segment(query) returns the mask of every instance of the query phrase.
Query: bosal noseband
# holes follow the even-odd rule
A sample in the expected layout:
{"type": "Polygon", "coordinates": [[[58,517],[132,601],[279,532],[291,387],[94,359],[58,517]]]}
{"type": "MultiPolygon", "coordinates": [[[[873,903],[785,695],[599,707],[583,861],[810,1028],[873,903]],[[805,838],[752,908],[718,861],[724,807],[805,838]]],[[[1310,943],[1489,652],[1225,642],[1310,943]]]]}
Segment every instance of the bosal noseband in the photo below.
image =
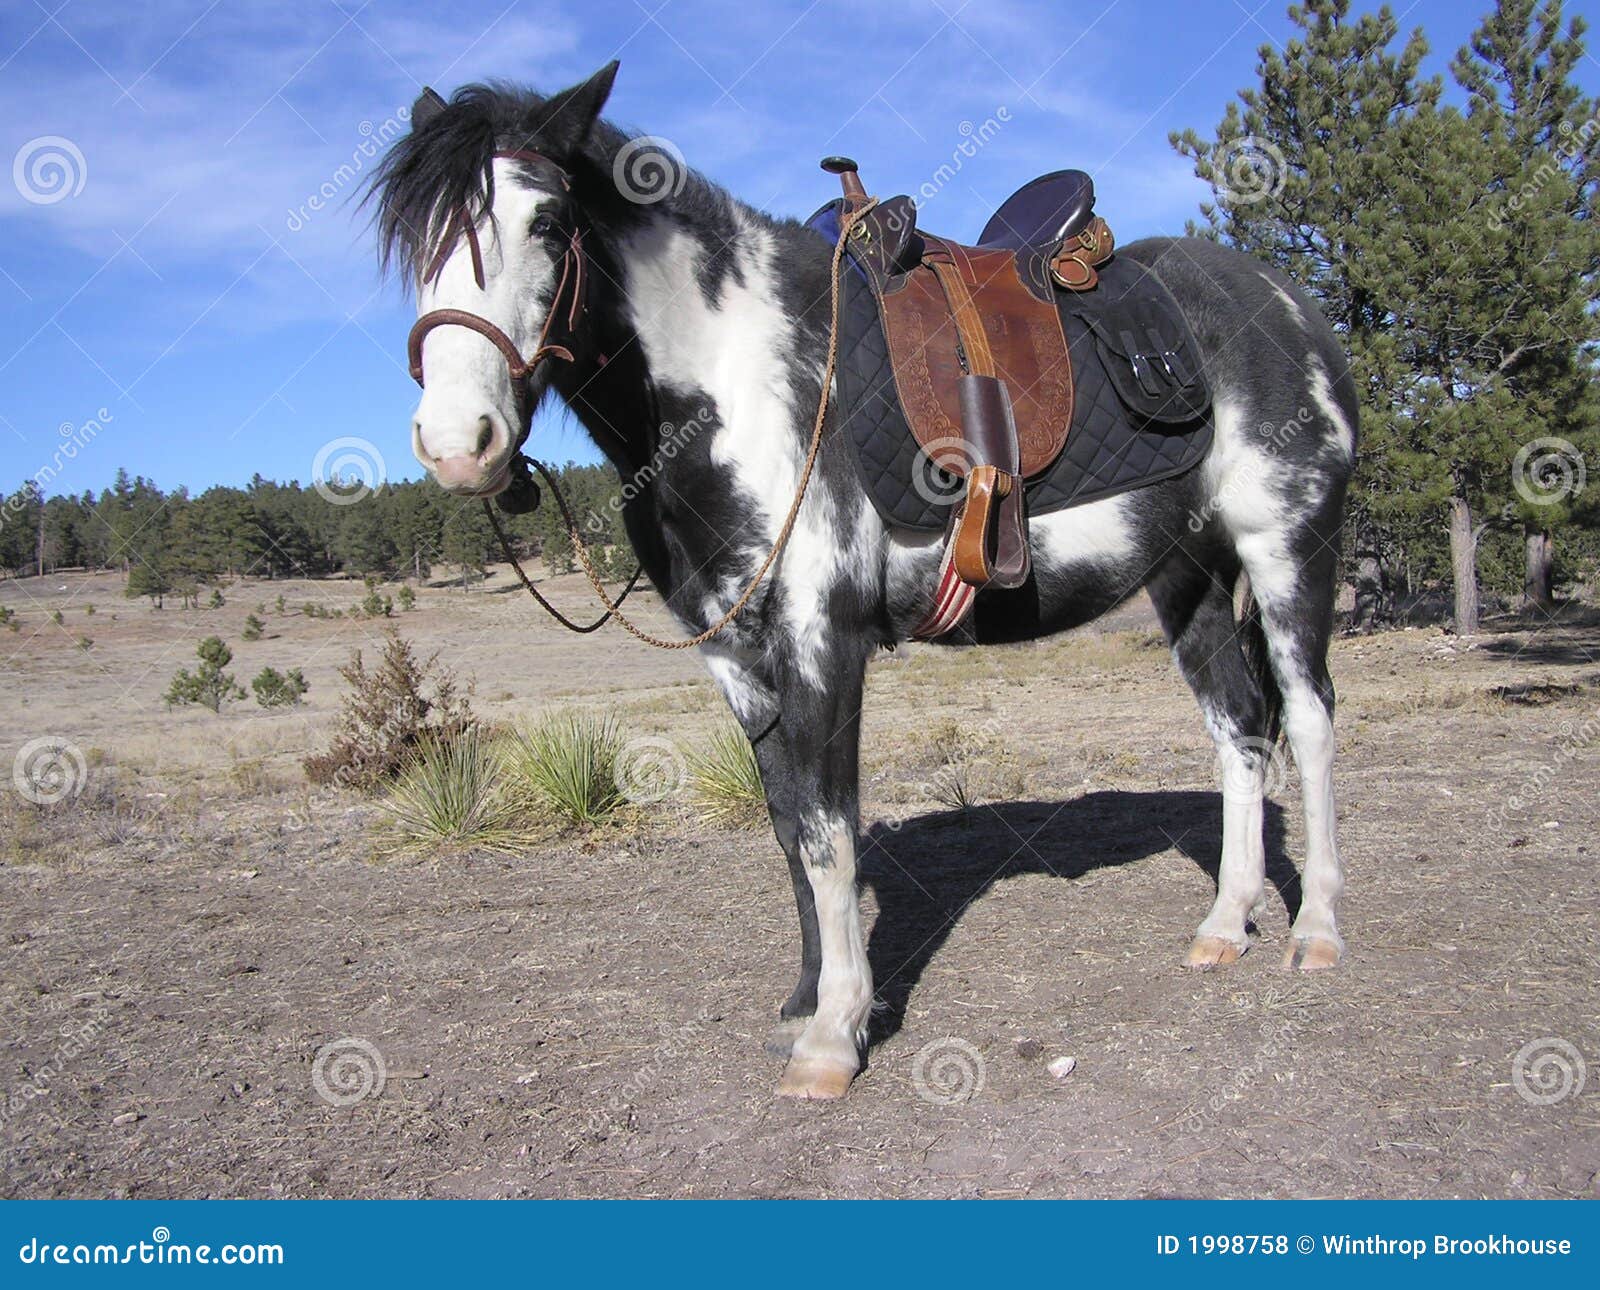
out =
{"type": "MultiPolygon", "coordinates": [[[[520,405],[526,399],[525,383],[546,357],[575,361],[569,346],[550,342],[551,331],[566,302],[566,338],[570,341],[586,305],[585,257],[581,229],[574,223],[569,232],[556,291],[532,354],[525,358],[508,335],[492,321],[472,312],[451,308],[433,310],[418,318],[408,337],[409,371],[420,387],[424,384],[422,351],[425,338],[436,326],[460,326],[476,332],[494,345],[505,360],[520,405]]],[[[476,285],[483,291],[486,283],[481,249],[471,212],[464,205],[452,215],[436,252],[421,280],[424,284],[435,281],[462,237],[468,244],[476,285]]],[[[495,157],[554,167],[566,188],[569,182],[565,171],[547,156],[526,150],[495,152],[495,157]]],[[[526,435],[527,425],[519,429],[526,435]]]]}

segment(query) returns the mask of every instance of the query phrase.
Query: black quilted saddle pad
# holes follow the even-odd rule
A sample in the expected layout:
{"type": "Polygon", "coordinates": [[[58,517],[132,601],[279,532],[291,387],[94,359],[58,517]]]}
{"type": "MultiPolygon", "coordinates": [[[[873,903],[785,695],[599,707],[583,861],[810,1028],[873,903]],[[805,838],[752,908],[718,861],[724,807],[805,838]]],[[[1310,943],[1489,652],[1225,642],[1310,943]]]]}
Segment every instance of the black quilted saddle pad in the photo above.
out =
{"type": "MultiPolygon", "coordinates": [[[[1136,262],[1115,257],[1100,268],[1099,286],[1085,293],[1055,292],[1071,359],[1075,393],[1072,423],[1063,452],[1049,468],[1025,484],[1028,512],[1035,517],[1159,482],[1189,471],[1204,458],[1212,439],[1209,401],[1193,338],[1175,300],[1154,275],[1136,262]],[[1184,387],[1184,398],[1151,397],[1149,352],[1158,348],[1184,387]]],[[[837,415],[870,498],[887,523],[907,529],[942,531],[962,487],[923,455],[901,409],[875,297],[858,270],[841,274],[840,337],[837,415]]],[[[831,220],[812,225],[829,237],[831,220]]]]}

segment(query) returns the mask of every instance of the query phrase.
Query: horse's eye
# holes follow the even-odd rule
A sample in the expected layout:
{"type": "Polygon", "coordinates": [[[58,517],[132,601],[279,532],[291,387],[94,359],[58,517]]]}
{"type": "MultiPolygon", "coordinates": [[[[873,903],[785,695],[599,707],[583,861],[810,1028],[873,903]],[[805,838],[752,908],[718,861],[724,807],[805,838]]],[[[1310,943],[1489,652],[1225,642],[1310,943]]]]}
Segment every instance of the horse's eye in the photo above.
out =
{"type": "Polygon", "coordinates": [[[537,237],[549,236],[557,227],[556,222],[549,214],[541,212],[535,216],[530,225],[530,234],[537,237]]]}

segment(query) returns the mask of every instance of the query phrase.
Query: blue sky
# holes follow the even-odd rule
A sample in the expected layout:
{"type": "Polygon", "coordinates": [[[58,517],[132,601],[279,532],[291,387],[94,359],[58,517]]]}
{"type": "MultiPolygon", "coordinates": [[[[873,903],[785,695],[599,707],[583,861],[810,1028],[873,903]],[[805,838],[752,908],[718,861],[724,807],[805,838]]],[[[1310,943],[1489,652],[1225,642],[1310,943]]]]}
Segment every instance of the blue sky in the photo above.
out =
{"type": "MultiPolygon", "coordinates": [[[[497,76],[552,90],[578,80],[612,56],[623,62],[608,115],[621,124],[673,140],[691,164],[748,201],[777,213],[805,216],[836,190],[815,160],[834,151],[857,157],[873,191],[916,191],[973,129],[998,116],[1007,124],[923,209],[941,231],[974,234],[993,205],[1033,173],[1074,164],[1095,174],[1100,206],[1122,239],[1181,230],[1205,192],[1167,142],[1169,129],[1214,126],[1230,96],[1252,81],[1258,46],[1289,36],[1284,0],[1079,0],[1074,4],[987,0],[880,0],[879,4],[588,0],[584,3],[175,0],[8,0],[0,14],[0,153],[14,165],[0,189],[0,485],[7,492],[52,460],[65,436],[93,418],[104,426],[60,472],[49,491],[100,490],[121,465],[170,487],[246,482],[252,473],[308,481],[318,448],[341,435],[378,444],[391,478],[416,477],[407,428],[416,393],[402,361],[412,307],[376,274],[370,239],[346,188],[320,211],[307,203],[344,166],[372,166],[364,151],[403,127],[403,113],[424,82],[447,92],[468,81],[497,76]],[[67,158],[66,194],[52,201],[50,168],[30,174],[52,151],[67,158]]],[[[1399,0],[1404,26],[1426,28],[1441,70],[1490,0],[1399,0]]],[[[547,415],[536,429],[536,451],[555,460],[596,456],[570,420],[547,415]]]]}

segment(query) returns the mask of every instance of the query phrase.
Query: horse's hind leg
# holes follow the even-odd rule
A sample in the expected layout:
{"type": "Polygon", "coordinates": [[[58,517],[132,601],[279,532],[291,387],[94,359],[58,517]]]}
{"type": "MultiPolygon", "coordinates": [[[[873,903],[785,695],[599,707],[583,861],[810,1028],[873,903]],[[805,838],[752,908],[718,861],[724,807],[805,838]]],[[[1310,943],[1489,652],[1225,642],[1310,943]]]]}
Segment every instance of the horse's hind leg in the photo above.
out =
{"type": "Polygon", "coordinates": [[[1267,707],[1261,687],[1248,666],[1237,635],[1232,597],[1239,566],[1227,559],[1206,570],[1184,557],[1150,583],[1148,588],[1170,642],[1179,669],[1195,693],[1215,743],[1222,777],[1223,835],[1217,893],[1212,908],[1198,930],[1185,961],[1190,967],[1207,968],[1235,962],[1249,947],[1247,929],[1251,911],[1265,893],[1264,792],[1269,751],[1267,707]]]}
{"type": "Polygon", "coordinates": [[[1344,885],[1336,838],[1336,814],[1332,777],[1335,743],[1333,726],[1334,692],[1326,661],[1332,626],[1336,547],[1309,527],[1297,534],[1267,533],[1240,538],[1238,545],[1257,605],[1271,666],[1281,697],[1284,728],[1301,776],[1306,842],[1301,901],[1283,966],[1310,971],[1337,965],[1344,947],[1337,927],[1336,906],[1344,885]]]}

